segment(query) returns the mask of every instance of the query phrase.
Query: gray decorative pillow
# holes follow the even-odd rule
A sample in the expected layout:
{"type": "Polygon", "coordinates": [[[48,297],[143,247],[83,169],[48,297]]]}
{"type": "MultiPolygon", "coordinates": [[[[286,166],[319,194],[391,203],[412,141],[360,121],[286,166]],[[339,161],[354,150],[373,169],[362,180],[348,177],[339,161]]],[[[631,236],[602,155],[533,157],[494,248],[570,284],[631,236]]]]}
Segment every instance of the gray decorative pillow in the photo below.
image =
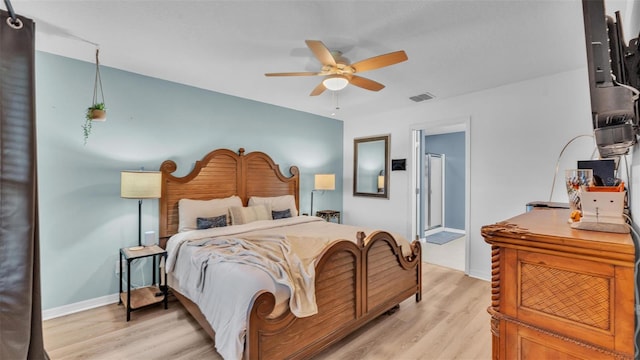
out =
{"type": "Polygon", "coordinates": [[[227,216],[225,215],[219,215],[221,216],[211,217],[207,217],[203,218],[199,217],[197,219],[197,229],[205,229],[219,227],[223,227],[227,226],[227,216]]]}
{"type": "Polygon", "coordinates": [[[272,217],[274,220],[279,219],[287,218],[291,217],[291,213],[290,209],[284,209],[286,210],[278,211],[272,211],[272,217]]]}

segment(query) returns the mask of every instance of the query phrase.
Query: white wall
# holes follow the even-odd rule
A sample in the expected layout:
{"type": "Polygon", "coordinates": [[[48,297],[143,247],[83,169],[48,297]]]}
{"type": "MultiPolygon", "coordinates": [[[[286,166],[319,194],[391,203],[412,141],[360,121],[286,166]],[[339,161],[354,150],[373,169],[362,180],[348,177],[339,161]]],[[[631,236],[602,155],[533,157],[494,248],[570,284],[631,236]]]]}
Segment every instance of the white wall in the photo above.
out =
{"type": "MultiPolygon", "coordinates": [[[[352,193],[353,139],[357,137],[391,133],[391,159],[411,158],[411,130],[415,125],[447,121],[451,119],[470,118],[471,153],[470,186],[470,228],[469,275],[485,279],[490,279],[490,248],[484,241],[480,233],[481,226],[504,220],[523,212],[528,201],[549,200],[556,162],[562,147],[576,135],[592,133],[587,73],[586,68],[526,81],[454,98],[417,103],[413,110],[384,113],[365,119],[347,119],[344,124],[344,171],[343,218],[345,223],[386,229],[403,234],[411,240],[411,171],[395,171],[390,174],[390,199],[354,197],[352,193]]],[[[575,161],[592,158],[593,142],[590,138],[581,138],[568,147],[559,166],[560,172],[567,168],[576,167],[575,161]]],[[[567,202],[563,182],[563,175],[559,173],[552,201],[567,202]]]]}

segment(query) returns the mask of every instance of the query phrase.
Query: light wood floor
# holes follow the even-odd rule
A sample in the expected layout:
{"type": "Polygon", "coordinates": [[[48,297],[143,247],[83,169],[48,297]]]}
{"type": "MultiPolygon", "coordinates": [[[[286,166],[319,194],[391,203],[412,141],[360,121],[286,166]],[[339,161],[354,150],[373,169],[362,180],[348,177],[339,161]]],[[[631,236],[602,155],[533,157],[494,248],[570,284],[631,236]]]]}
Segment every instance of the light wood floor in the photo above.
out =
{"type": "MultiPolygon", "coordinates": [[[[382,316],[318,355],[316,360],[351,359],[383,360],[395,359],[491,359],[490,318],[486,310],[490,302],[490,286],[488,282],[468,277],[459,271],[425,263],[423,267],[423,300],[417,304],[413,297],[401,303],[400,310],[394,314],[382,316]]],[[[44,322],[45,347],[52,359],[222,359],[216,352],[212,341],[176,300],[171,296],[168,311],[159,306],[133,312],[131,321],[127,323],[125,312],[121,306],[114,304],[50,320],[44,322]]]]}
{"type": "Polygon", "coordinates": [[[466,235],[459,238],[441,245],[432,243],[422,242],[422,249],[423,261],[425,262],[463,271],[464,271],[466,261],[465,257],[466,235]]]}

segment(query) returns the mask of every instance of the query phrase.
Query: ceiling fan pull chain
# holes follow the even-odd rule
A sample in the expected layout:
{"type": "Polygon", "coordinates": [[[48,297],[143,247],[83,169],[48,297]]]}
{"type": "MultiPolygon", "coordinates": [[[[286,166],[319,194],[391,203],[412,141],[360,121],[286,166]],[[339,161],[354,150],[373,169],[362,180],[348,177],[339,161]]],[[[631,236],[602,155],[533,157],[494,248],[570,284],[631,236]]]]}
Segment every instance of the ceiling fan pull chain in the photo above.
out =
{"type": "Polygon", "coordinates": [[[337,111],[340,110],[339,103],[339,97],[338,93],[340,92],[335,91],[337,92],[332,92],[332,98],[334,102],[335,106],[335,111],[334,111],[330,114],[333,116],[335,116],[337,111]]]}

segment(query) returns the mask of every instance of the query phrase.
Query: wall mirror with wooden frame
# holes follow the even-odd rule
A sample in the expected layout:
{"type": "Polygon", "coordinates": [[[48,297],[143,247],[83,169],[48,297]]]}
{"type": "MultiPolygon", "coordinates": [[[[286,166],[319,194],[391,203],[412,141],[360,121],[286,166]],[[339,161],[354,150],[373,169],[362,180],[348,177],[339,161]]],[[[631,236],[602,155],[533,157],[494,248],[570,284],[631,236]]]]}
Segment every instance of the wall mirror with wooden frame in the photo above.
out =
{"type": "Polygon", "coordinates": [[[354,163],[353,196],[375,197],[388,198],[389,190],[389,149],[390,135],[381,135],[378,136],[358,138],[354,139],[354,163]]]}

